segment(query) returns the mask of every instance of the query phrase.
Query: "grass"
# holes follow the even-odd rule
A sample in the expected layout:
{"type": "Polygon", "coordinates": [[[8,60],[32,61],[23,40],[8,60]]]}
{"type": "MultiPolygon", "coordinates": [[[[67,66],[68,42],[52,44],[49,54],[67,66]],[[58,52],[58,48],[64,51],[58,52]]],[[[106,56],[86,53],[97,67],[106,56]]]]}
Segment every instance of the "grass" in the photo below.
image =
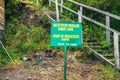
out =
{"type": "Polygon", "coordinates": [[[120,72],[116,70],[116,69],[109,65],[108,65],[106,66],[105,67],[103,71],[103,74],[104,80],[119,80],[120,78],[119,74],[120,76],[120,72]]]}
{"type": "Polygon", "coordinates": [[[26,26],[21,26],[21,25],[17,28],[16,33],[15,35],[9,34],[8,33],[6,39],[10,41],[5,42],[10,45],[6,47],[8,47],[12,51],[16,53],[20,53],[25,54],[29,53],[35,50],[43,50],[49,47],[49,35],[41,26],[37,27],[31,26],[31,27],[27,29],[26,26]]]}

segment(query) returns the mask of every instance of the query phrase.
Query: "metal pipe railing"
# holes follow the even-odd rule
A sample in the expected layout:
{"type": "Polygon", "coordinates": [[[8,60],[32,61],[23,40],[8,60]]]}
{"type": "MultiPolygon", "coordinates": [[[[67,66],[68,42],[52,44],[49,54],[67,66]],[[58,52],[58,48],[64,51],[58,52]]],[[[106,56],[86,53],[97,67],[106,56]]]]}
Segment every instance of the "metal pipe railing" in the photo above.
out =
{"type": "MultiPolygon", "coordinates": [[[[114,43],[113,41],[114,46],[114,50],[115,64],[116,68],[120,70],[120,64],[119,49],[119,38],[120,32],[111,28],[110,27],[110,18],[114,18],[115,19],[120,20],[120,16],[115,15],[108,12],[97,9],[83,4],[76,2],[72,0],[67,0],[70,2],[80,6],[80,10],[78,10],[78,12],[75,11],[63,5],[63,4],[62,0],[61,1],[61,3],[55,2],[54,0],[50,1],[56,4],[61,7],[61,12],[63,12],[63,8],[79,16],[78,17],[78,18],[81,23],[82,19],[83,18],[95,24],[97,24],[97,25],[102,27],[106,29],[106,39],[109,44],[110,42],[110,31],[114,33],[114,38],[113,36],[114,43]],[[88,9],[102,14],[105,15],[106,23],[106,24],[101,23],[95,20],[85,16],[82,14],[83,10],[83,8],[87,8],[88,9]]],[[[98,57],[99,56],[111,64],[113,65],[115,65],[110,62],[110,61],[103,57],[99,54],[97,52],[98,57]]],[[[93,49],[89,49],[92,51],[96,53],[93,49]]],[[[58,8],[57,6],[56,8],[58,8]]],[[[58,16],[58,13],[57,14],[58,16]]]]}
{"type": "MultiPolygon", "coordinates": [[[[99,22],[90,18],[83,15],[82,14],[82,18],[83,18],[89,21],[94,23],[95,24],[96,24],[108,30],[109,31],[118,33],[119,36],[120,34],[120,32],[117,31],[111,28],[106,25],[99,22]]],[[[78,15],[78,12],[75,11],[69,8],[64,6],[65,5],[62,6],[62,5],[58,3],[59,6],[61,6],[65,9],[77,15],[78,15]]],[[[56,2],[52,0],[53,4],[54,3],[56,2]]]]}
{"type": "Polygon", "coordinates": [[[116,19],[120,20],[120,16],[115,15],[105,11],[100,10],[96,8],[85,5],[72,0],[68,0],[68,1],[80,6],[81,6],[90,10],[95,11],[100,13],[111,17],[116,19]]]}

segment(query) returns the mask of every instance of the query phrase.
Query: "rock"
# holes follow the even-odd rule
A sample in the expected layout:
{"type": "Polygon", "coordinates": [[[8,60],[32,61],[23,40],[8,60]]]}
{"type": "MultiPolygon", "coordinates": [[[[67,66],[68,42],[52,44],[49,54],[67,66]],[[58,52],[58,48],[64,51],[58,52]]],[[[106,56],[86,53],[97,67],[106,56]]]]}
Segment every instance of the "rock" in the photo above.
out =
{"type": "Polygon", "coordinates": [[[52,49],[47,49],[45,52],[47,57],[51,57],[52,49]]]}
{"type": "Polygon", "coordinates": [[[41,53],[40,52],[36,52],[35,57],[37,62],[39,62],[41,59],[41,53]]]}
{"type": "Polygon", "coordinates": [[[32,80],[32,77],[28,77],[28,79],[26,80],[32,80]]]}
{"type": "Polygon", "coordinates": [[[9,77],[5,77],[7,78],[4,80],[10,80],[9,77]]]}
{"type": "Polygon", "coordinates": [[[19,59],[25,61],[27,60],[27,57],[23,56],[19,59]]]}

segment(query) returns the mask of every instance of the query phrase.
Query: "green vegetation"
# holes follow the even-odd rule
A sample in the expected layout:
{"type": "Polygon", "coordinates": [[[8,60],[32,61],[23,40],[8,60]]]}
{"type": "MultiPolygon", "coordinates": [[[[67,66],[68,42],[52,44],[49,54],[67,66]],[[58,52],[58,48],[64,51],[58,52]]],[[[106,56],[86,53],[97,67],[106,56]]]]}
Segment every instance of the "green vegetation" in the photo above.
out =
{"type": "Polygon", "coordinates": [[[112,66],[105,66],[105,70],[104,68],[103,73],[104,77],[103,75],[104,80],[119,80],[120,79],[120,75],[119,77],[120,73],[118,71],[117,72],[115,68],[114,70],[112,66]]]}
{"type": "MultiPolygon", "coordinates": [[[[99,9],[105,11],[109,12],[116,15],[120,16],[120,10],[119,9],[120,5],[120,1],[118,0],[73,0],[87,5],[88,5],[99,9]]],[[[83,11],[84,15],[96,20],[102,22],[100,23],[105,23],[105,15],[100,14],[96,12],[92,11],[89,10],[84,8],[83,11]]],[[[118,31],[120,31],[120,28],[118,27],[120,23],[119,20],[116,20],[112,18],[110,18],[111,22],[110,27],[118,31]]],[[[78,5],[75,5],[66,0],[66,3],[63,4],[70,8],[76,11],[80,8],[79,7],[78,5]]],[[[64,11],[63,15],[65,15],[73,20],[74,20],[78,17],[72,13],[71,13],[68,11],[64,11]]],[[[59,1],[60,3],[60,0],[59,1]]]]}
{"type": "MultiPolygon", "coordinates": [[[[13,59],[18,61],[22,55],[30,53],[37,50],[44,50],[50,47],[49,44],[50,40],[49,42],[49,22],[48,18],[44,16],[43,12],[40,5],[36,5],[36,3],[30,4],[23,6],[19,6],[20,3],[18,1],[20,0],[7,0],[6,3],[6,32],[5,30],[6,38],[6,47],[9,53],[12,57],[13,59]],[[19,11],[19,8],[23,9],[21,10],[23,11],[19,11]],[[39,20],[36,20],[37,16],[39,20]],[[25,13],[24,10],[27,10],[25,13]],[[25,20],[30,19],[27,21],[25,20]],[[29,9],[30,7],[31,9],[31,10],[29,9]],[[32,15],[32,19],[31,17],[32,15]],[[40,24],[39,22],[40,20],[40,24]],[[16,8],[13,8],[14,7],[16,8]],[[38,8],[35,8],[36,7],[38,8]],[[27,14],[29,15],[26,15],[27,14]]],[[[1,45],[0,52],[0,65],[8,64],[10,60],[6,53],[2,47],[1,45]]]]}
{"type": "Polygon", "coordinates": [[[49,38],[48,34],[49,35],[41,26],[37,27],[32,26],[29,28],[25,27],[27,26],[21,25],[16,29],[16,34],[14,35],[9,34],[6,36],[12,36],[10,37],[6,37],[8,41],[7,42],[8,46],[9,45],[8,47],[12,49],[13,51],[18,53],[22,52],[23,53],[27,53],[31,52],[35,50],[40,50],[40,49],[44,50],[43,49],[48,47],[49,42],[49,38]]]}
{"type": "MultiPolygon", "coordinates": [[[[25,5],[25,7],[24,8],[21,4],[20,6],[18,0],[7,0],[6,3],[6,32],[6,47],[13,59],[19,61],[20,56],[25,55],[23,54],[28,54],[34,51],[39,50],[44,50],[50,47],[49,44],[50,40],[49,27],[49,22],[48,18],[44,16],[41,4],[37,6],[36,4],[35,6],[35,0],[25,0],[28,1],[33,1],[34,4],[32,6],[30,5],[25,5]],[[23,19],[26,16],[21,16],[21,14],[23,14],[27,7],[33,10],[29,12],[26,12],[27,16],[29,17],[27,19],[28,19],[32,20],[29,22],[29,20],[27,21],[23,21],[25,20],[20,18],[22,17],[23,19]],[[39,22],[37,23],[36,16],[38,16],[37,17],[42,20],[39,22]],[[35,25],[31,23],[33,22],[36,23],[35,25]],[[30,12],[33,14],[33,15],[30,14],[30,12]],[[28,15],[32,15],[30,16],[29,16],[28,15]],[[34,17],[35,17],[35,19],[33,18],[34,17]],[[22,22],[20,21],[23,20],[22,22]],[[20,10],[21,9],[23,10],[20,10]],[[38,15],[39,14],[41,15],[38,15]]],[[[84,26],[84,32],[86,40],[93,40],[99,43],[100,41],[102,46],[98,48],[101,49],[108,47],[106,46],[111,46],[114,44],[107,44],[106,42],[106,38],[104,33],[105,29],[101,28],[100,27],[87,22],[86,20],[83,24],[84,26]],[[94,29],[94,33],[92,32],[94,29]]],[[[120,5],[119,0],[76,0],[76,1],[95,7],[104,10],[108,11],[117,15],[120,15],[120,11],[119,9],[120,5]],[[116,5],[118,6],[113,6],[116,5]],[[112,4],[113,3],[115,4],[112,4]]],[[[104,80],[117,80],[116,78],[120,79],[119,75],[120,73],[116,71],[117,70],[112,68],[114,67],[108,66],[105,68],[103,73],[104,75],[104,80]]],[[[0,47],[0,65],[4,65],[9,63],[10,60],[6,53],[2,47],[0,47]]],[[[68,11],[64,11],[66,12],[62,14],[65,15],[70,18],[76,21],[77,21],[77,16],[74,15],[68,11]]],[[[113,28],[120,31],[120,30],[119,26],[118,28],[119,22],[112,19],[111,24],[112,28],[113,28]],[[116,26],[112,26],[115,25],[116,23],[116,26]]],[[[87,15],[92,18],[96,18],[97,14],[94,14],[94,12],[91,12],[91,13],[87,10],[84,11],[85,15],[87,15]]],[[[74,10],[77,10],[79,7],[66,2],[65,5],[66,5],[71,8],[74,7],[74,10]]],[[[96,20],[100,20],[102,22],[104,21],[104,17],[102,18],[100,17],[104,15],[100,15],[96,20]]],[[[75,54],[78,59],[82,57],[84,53],[79,55],[75,54]]],[[[82,49],[82,51],[86,51],[87,53],[86,49],[82,49]]],[[[88,57],[90,56],[91,58],[91,54],[89,54],[88,57]]],[[[52,9],[53,9],[53,7],[49,7],[52,9]]],[[[112,39],[111,41],[113,41],[112,39]]],[[[32,72],[31,73],[32,75],[32,72]]]]}

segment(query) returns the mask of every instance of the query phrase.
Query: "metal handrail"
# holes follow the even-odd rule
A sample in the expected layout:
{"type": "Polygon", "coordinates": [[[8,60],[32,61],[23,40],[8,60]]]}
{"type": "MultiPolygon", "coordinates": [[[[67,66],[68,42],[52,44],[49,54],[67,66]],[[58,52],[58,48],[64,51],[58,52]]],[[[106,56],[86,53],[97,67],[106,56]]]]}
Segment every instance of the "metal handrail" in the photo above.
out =
{"type": "MultiPolygon", "coordinates": [[[[119,33],[118,31],[108,27],[105,25],[97,21],[83,15],[82,14],[82,18],[87,19],[85,20],[91,21],[91,22],[100,26],[112,32],[115,32],[119,34],[117,35],[120,35],[120,31],[119,33]]],[[[75,11],[67,7],[62,5],[59,3],[58,4],[58,5],[71,12],[77,15],[78,15],[78,12],[75,11]]],[[[101,13],[102,13],[106,11],[102,11],[98,9],[92,7],[90,8],[91,10],[94,9],[100,12],[101,13]]],[[[83,6],[83,4],[80,4],[74,1],[71,1],[77,4],[78,6],[78,4],[83,6]]],[[[117,17],[120,18],[117,16],[112,15],[114,14],[109,14],[115,17],[113,18],[117,17]]],[[[52,0],[53,4],[54,3],[56,2],[52,0]]],[[[68,0],[70,1],[72,0],[68,0]]],[[[88,5],[87,7],[89,7],[88,5]]],[[[85,5],[84,4],[84,6],[85,6],[85,5]]],[[[108,13],[108,12],[107,11],[107,13],[108,13]]],[[[106,13],[104,13],[104,14],[105,14],[106,13]]]]}
{"type": "Polygon", "coordinates": [[[0,40],[0,44],[3,48],[8,56],[12,62],[14,62],[13,58],[12,58],[7,50],[1,41],[0,40]]]}
{"type": "Polygon", "coordinates": [[[61,3],[58,3],[57,0],[51,0],[53,1],[49,1],[55,3],[56,5],[56,18],[58,22],[59,18],[58,16],[59,16],[58,6],[60,6],[61,8],[61,12],[62,14],[63,10],[62,8],[63,8],[77,15],[78,15],[78,21],[80,21],[81,23],[82,19],[82,18],[86,19],[86,20],[98,25],[99,26],[100,26],[106,29],[106,39],[109,44],[110,42],[110,31],[113,32],[113,37],[114,49],[114,53],[115,63],[113,63],[107,59],[97,52],[91,48],[87,47],[89,49],[93,52],[96,54],[94,55],[98,55],[96,56],[100,58],[104,60],[103,61],[107,62],[114,66],[119,70],[120,70],[120,62],[119,47],[119,40],[120,32],[111,28],[110,27],[110,19],[111,17],[116,19],[119,20],[120,20],[120,16],[115,15],[108,12],[97,9],[83,4],[76,2],[72,0],[67,0],[69,1],[81,7],[80,8],[78,11],[78,12],[71,9],[63,5],[63,4],[62,0],[61,1],[61,3]],[[93,19],[86,16],[82,14],[83,10],[83,8],[86,8],[90,10],[95,11],[104,15],[105,15],[106,19],[106,24],[104,24],[93,19]]]}
{"type": "Polygon", "coordinates": [[[100,10],[96,8],[89,6],[76,2],[72,0],[67,0],[75,4],[83,7],[89,9],[100,13],[111,17],[116,19],[120,20],[120,16],[115,15],[105,11],[100,10]]]}

